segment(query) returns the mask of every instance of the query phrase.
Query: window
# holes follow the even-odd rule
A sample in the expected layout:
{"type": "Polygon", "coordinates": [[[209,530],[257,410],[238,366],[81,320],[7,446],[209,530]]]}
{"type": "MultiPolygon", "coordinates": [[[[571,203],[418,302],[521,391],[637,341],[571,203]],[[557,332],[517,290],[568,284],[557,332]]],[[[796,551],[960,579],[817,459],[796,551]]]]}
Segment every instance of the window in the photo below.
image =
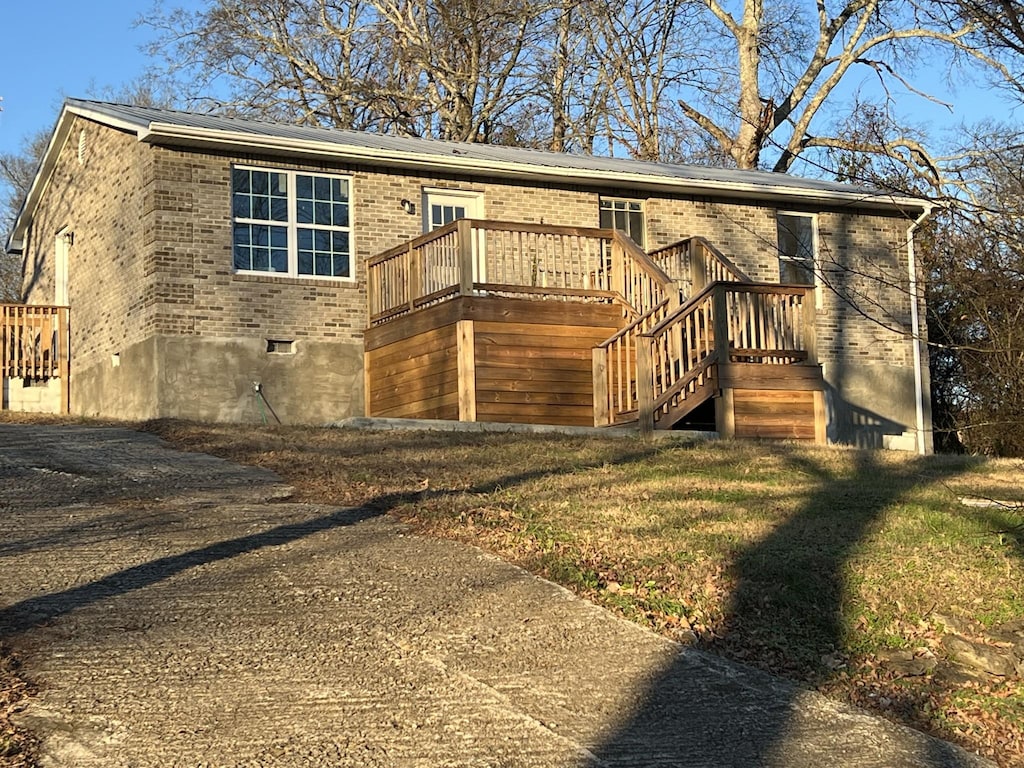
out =
{"type": "Polygon", "coordinates": [[[233,256],[234,270],[241,272],[265,272],[294,276],[353,279],[350,218],[350,179],[340,176],[241,167],[235,166],[232,172],[233,256]]]}
{"type": "Polygon", "coordinates": [[[777,217],[777,226],[780,284],[815,285],[815,258],[816,224],[814,216],[805,214],[779,213],[777,217]]]}
{"type": "Polygon", "coordinates": [[[642,201],[625,199],[609,198],[600,198],[600,227],[607,229],[615,228],[624,232],[643,248],[645,240],[644,235],[645,225],[642,201]]]}

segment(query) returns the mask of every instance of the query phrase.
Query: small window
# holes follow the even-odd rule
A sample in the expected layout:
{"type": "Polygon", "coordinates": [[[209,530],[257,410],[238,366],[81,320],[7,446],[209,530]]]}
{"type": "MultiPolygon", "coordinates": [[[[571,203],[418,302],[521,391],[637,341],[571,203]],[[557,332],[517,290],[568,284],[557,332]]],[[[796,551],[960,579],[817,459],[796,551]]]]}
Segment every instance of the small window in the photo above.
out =
{"type": "Polygon", "coordinates": [[[812,215],[784,213],[778,213],[777,218],[777,228],[779,259],[779,279],[782,284],[815,285],[815,220],[812,215]]]}
{"type": "Polygon", "coordinates": [[[602,197],[600,201],[600,227],[606,229],[617,229],[625,233],[635,242],[643,248],[645,243],[645,227],[643,202],[639,200],[608,198],[602,197]]]}
{"type": "Polygon", "coordinates": [[[354,279],[350,219],[350,180],[346,177],[235,166],[232,170],[233,262],[235,271],[273,273],[291,276],[354,279]]]}
{"type": "Polygon", "coordinates": [[[290,355],[295,353],[295,342],[292,340],[283,340],[267,339],[267,354],[290,355]]]}

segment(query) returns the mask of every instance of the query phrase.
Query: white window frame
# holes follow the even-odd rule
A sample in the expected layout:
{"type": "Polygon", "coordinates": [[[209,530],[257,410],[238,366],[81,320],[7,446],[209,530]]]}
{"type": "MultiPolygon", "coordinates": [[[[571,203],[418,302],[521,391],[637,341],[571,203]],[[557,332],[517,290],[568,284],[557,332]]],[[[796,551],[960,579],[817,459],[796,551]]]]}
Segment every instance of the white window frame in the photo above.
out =
{"type": "MultiPolygon", "coordinates": [[[[779,224],[779,217],[786,216],[805,219],[809,219],[811,223],[812,251],[810,259],[810,270],[812,277],[812,281],[809,285],[814,288],[816,308],[821,308],[822,302],[820,272],[818,214],[797,211],[777,210],[775,220],[777,233],[779,224]]],[[[777,241],[777,248],[779,263],[779,279],[782,280],[782,262],[797,262],[806,263],[807,259],[798,259],[783,253],[777,241]]]]}
{"type": "Polygon", "coordinates": [[[233,274],[277,277],[304,280],[326,280],[338,282],[354,283],[357,279],[357,266],[355,254],[354,229],[353,181],[352,175],[300,169],[289,169],[266,166],[243,164],[231,164],[232,178],[230,187],[231,225],[231,253],[233,274]],[[274,174],[283,174],[287,176],[287,222],[239,217],[234,216],[234,170],[256,171],[274,174]],[[348,187],[348,226],[300,224],[297,220],[297,179],[300,176],[344,180],[348,187]],[[284,227],[287,234],[287,271],[241,269],[235,266],[234,227],[236,223],[284,227]],[[310,229],[314,231],[345,232],[348,236],[349,275],[345,276],[299,273],[298,242],[299,229],[310,229]]]}
{"type": "MultiPolygon", "coordinates": [[[[646,250],[648,237],[647,229],[648,223],[646,212],[647,199],[599,195],[599,219],[603,209],[602,204],[606,202],[611,203],[615,203],[638,204],[642,223],[642,242],[637,243],[646,250]]],[[[631,237],[633,234],[626,230],[620,230],[631,237]]],[[[630,211],[626,210],[627,216],[630,211]]]]}

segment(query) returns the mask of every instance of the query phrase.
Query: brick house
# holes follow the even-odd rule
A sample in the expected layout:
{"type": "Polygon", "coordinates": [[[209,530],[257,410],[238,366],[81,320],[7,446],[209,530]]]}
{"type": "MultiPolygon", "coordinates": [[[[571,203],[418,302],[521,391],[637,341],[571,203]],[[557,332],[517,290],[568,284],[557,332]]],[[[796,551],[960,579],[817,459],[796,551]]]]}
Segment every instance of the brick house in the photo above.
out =
{"type": "Polygon", "coordinates": [[[218,421],[320,423],[357,415],[583,424],[639,423],[643,429],[713,426],[725,435],[805,438],[929,451],[931,446],[926,354],[913,252],[914,229],[930,211],[925,202],[835,183],[760,172],[708,169],[318,129],[68,99],[7,247],[24,257],[24,307],[5,308],[4,407],[28,407],[27,391],[52,392],[74,414],[142,419],[168,417],[218,421]],[[64,311],[70,307],[70,327],[28,333],[24,313],[64,311]],[[26,368],[48,348],[49,370],[26,368]],[[35,356],[17,339],[34,338],[35,356]]]}

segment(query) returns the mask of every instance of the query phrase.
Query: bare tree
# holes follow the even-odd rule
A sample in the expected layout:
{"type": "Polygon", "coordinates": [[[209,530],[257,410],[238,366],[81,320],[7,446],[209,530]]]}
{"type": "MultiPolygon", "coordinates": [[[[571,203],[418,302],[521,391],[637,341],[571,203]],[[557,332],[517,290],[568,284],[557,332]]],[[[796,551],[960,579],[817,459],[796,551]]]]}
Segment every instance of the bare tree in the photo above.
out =
{"type": "MultiPolygon", "coordinates": [[[[41,130],[22,140],[21,152],[0,154],[0,188],[3,188],[4,196],[0,202],[0,245],[6,245],[7,236],[12,229],[35,175],[38,165],[47,146],[50,135],[49,130],[41,130]]],[[[4,250],[0,256],[0,301],[17,302],[21,300],[21,261],[19,257],[4,250]]]]}
{"type": "Polygon", "coordinates": [[[594,48],[600,64],[601,81],[609,97],[604,116],[610,153],[617,144],[624,146],[630,155],[639,159],[656,161],[672,156],[677,158],[681,153],[673,137],[679,134],[681,117],[672,96],[688,79],[687,69],[698,65],[689,54],[689,26],[696,13],[694,4],[688,0],[590,0],[586,7],[598,43],[594,48]]]}
{"type": "Polygon", "coordinates": [[[849,137],[829,130],[822,117],[826,105],[836,106],[840,100],[838,88],[856,69],[873,75],[887,99],[912,96],[932,98],[914,85],[913,76],[923,60],[933,66],[963,57],[1008,74],[998,62],[973,46],[975,28],[970,21],[952,25],[940,6],[908,0],[849,0],[836,4],[819,1],[813,13],[794,3],[753,0],[727,4],[724,0],[705,0],[706,10],[690,36],[705,43],[695,53],[710,62],[678,101],[685,115],[717,144],[739,168],[756,168],[764,162],[763,151],[772,150],[774,171],[787,172],[797,158],[811,148],[839,148],[880,153],[903,149],[911,162],[918,162],[921,149],[912,140],[895,137],[886,144],[856,146],[849,137]]]}
{"type": "Polygon", "coordinates": [[[165,56],[168,74],[186,82],[183,88],[213,109],[266,116],[292,122],[471,141],[487,141],[507,110],[520,98],[520,82],[514,75],[536,26],[530,0],[496,0],[485,5],[474,0],[216,0],[201,11],[176,10],[154,14],[144,20],[162,33],[152,52],[165,56]]]}

